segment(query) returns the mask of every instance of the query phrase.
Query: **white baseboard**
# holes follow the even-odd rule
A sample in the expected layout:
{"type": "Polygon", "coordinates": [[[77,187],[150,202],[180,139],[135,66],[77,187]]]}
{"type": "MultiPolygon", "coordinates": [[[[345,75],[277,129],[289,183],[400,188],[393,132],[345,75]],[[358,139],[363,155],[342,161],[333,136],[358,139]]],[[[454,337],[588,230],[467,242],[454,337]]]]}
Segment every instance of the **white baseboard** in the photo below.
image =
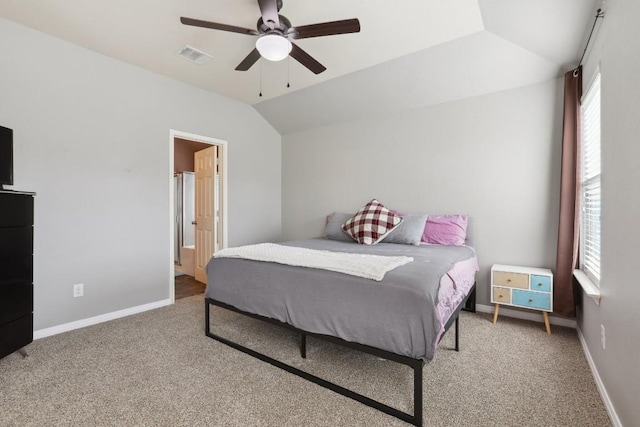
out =
{"type": "Polygon", "coordinates": [[[583,335],[579,327],[577,327],[578,336],[580,341],[587,361],[590,368],[599,393],[602,399],[610,419],[614,427],[622,427],[622,424],[617,414],[604,385],[598,372],[583,335]]]}
{"type": "MultiPolygon", "coordinates": [[[[504,306],[500,306],[499,315],[538,322],[545,322],[540,311],[523,311],[511,309],[504,306]]],[[[550,314],[549,319],[550,324],[572,328],[577,328],[577,324],[575,320],[556,317],[550,314]]],[[[494,306],[488,305],[476,304],[476,310],[480,312],[489,313],[494,313],[494,306]]]]}
{"type": "Polygon", "coordinates": [[[34,339],[39,339],[77,329],[132,315],[169,305],[171,304],[171,300],[169,298],[164,300],[158,301],[129,308],[93,317],[67,323],[39,330],[33,332],[34,339]]]}

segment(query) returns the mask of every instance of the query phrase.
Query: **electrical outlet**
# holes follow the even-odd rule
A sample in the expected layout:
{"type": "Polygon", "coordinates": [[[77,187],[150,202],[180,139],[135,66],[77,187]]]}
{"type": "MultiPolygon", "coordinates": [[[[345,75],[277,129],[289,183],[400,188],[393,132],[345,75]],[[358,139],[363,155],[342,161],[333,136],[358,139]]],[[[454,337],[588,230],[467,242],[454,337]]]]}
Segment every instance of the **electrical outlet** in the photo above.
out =
{"type": "Polygon", "coordinates": [[[73,296],[74,298],[78,297],[82,297],[84,294],[84,284],[80,283],[81,284],[77,284],[73,285],[73,296]]]}
{"type": "Polygon", "coordinates": [[[605,346],[606,342],[605,337],[605,329],[604,325],[601,324],[601,341],[602,347],[603,349],[607,348],[605,346]]]}

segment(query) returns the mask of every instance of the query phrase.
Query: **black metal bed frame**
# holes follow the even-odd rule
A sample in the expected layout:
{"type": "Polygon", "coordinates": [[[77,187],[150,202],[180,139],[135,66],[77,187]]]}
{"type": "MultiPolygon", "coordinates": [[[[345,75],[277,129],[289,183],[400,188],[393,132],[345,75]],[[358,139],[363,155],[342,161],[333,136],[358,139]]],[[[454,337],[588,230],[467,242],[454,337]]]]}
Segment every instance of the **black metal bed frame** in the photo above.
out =
{"type": "MultiPolygon", "coordinates": [[[[365,345],[347,341],[336,337],[308,332],[274,319],[243,311],[225,303],[209,298],[205,298],[205,332],[207,336],[231,347],[335,392],[412,424],[416,426],[422,426],[423,416],[423,361],[365,345]],[[302,358],[306,358],[306,337],[310,336],[364,352],[379,357],[406,365],[414,370],[414,415],[409,414],[353,391],[282,362],[225,338],[211,332],[210,323],[210,310],[211,304],[220,307],[294,331],[300,334],[300,353],[302,358]]],[[[469,293],[457,308],[445,325],[445,333],[455,323],[455,351],[459,351],[459,314],[461,310],[475,312],[476,287],[475,282],[469,293]]]]}

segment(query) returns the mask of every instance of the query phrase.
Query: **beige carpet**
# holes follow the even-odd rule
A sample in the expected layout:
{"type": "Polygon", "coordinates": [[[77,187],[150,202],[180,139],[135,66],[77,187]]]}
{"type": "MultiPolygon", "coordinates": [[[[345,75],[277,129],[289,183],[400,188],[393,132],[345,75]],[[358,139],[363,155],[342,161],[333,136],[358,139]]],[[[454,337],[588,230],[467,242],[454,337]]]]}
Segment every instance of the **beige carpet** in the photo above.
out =
{"type": "MultiPolygon", "coordinates": [[[[181,300],[172,306],[39,340],[28,346],[29,358],[23,359],[17,353],[0,360],[0,426],[404,426],[408,424],[306,381],[204,336],[204,306],[202,295],[181,300]]],[[[606,426],[610,424],[574,330],[553,326],[553,335],[548,336],[541,324],[502,317],[494,327],[489,315],[463,313],[461,319],[461,352],[453,351],[453,330],[445,337],[436,353],[436,358],[424,367],[424,426],[606,426]]],[[[412,412],[412,373],[408,367],[309,338],[307,361],[299,358],[298,337],[277,327],[214,307],[212,324],[217,333],[408,412],[412,412]]]]}

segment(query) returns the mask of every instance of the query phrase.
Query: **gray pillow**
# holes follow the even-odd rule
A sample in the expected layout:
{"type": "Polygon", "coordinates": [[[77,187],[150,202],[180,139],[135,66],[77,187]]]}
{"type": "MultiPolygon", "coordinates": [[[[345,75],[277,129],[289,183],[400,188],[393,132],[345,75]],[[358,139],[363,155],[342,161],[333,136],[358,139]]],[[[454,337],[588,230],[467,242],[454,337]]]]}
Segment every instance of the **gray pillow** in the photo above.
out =
{"type": "Polygon", "coordinates": [[[352,238],[342,230],[341,226],[355,214],[351,213],[339,213],[335,212],[327,215],[327,221],[325,231],[325,237],[328,239],[347,242],[355,242],[353,238],[352,238]]]}
{"type": "Polygon", "coordinates": [[[420,245],[421,240],[425,227],[428,215],[409,215],[403,216],[403,221],[380,242],[382,243],[394,243],[399,244],[420,245]]]}

